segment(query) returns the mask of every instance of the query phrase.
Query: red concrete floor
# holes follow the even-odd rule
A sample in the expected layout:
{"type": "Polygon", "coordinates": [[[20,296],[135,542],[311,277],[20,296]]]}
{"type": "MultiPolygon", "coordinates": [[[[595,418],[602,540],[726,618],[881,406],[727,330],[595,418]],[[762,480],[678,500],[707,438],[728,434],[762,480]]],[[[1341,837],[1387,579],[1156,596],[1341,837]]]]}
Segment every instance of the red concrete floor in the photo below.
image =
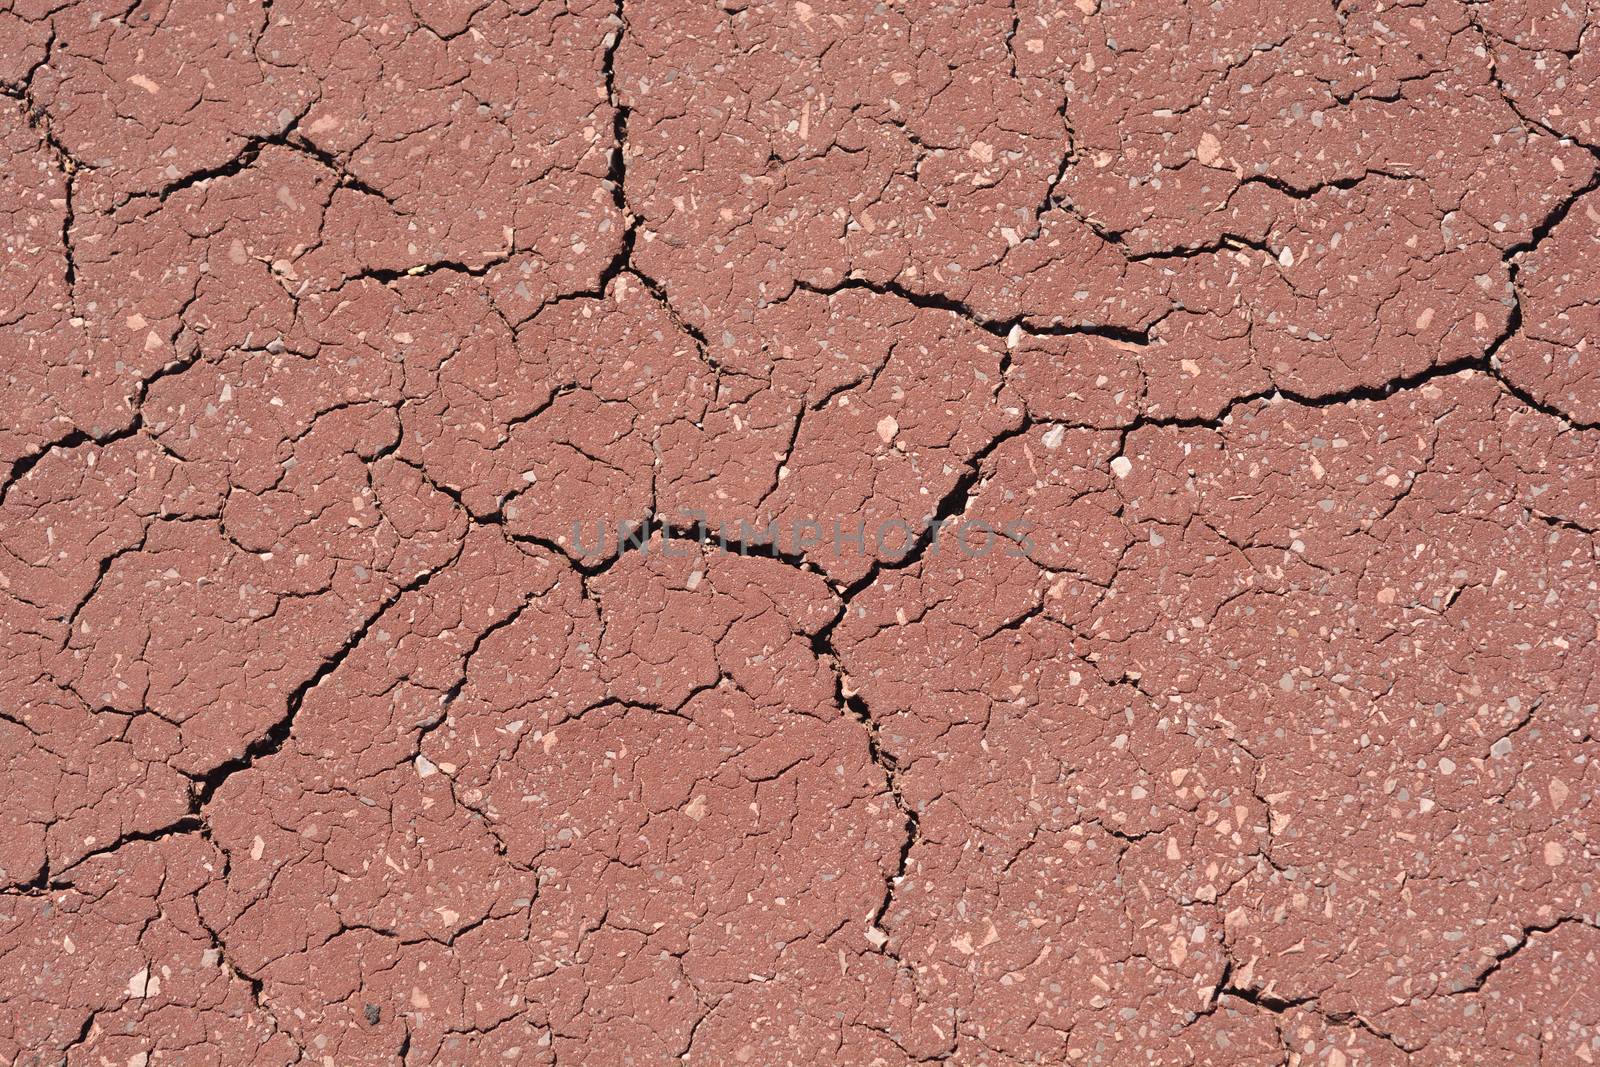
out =
{"type": "Polygon", "coordinates": [[[0,485],[0,1061],[21,1064],[1288,1064],[1592,1064],[1600,1057],[1600,771],[1600,8],[1574,0],[1250,2],[767,0],[8,0],[0,9],[0,485]]]}

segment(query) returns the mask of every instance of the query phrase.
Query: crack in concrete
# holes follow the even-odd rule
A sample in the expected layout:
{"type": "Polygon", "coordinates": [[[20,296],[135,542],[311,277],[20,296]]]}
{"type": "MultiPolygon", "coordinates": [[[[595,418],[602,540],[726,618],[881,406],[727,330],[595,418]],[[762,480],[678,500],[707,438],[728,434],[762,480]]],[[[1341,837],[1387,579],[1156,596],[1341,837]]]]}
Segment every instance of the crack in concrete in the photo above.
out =
{"type": "MultiPolygon", "coordinates": [[[[1142,410],[1109,427],[1024,413],[1015,426],[987,436],[969,458],[949,466],[954,481],[917,521],[922,523],[907,551],[892,559],[873,559],[866,572],[848,582],[830,579],[838,610],[808,637],[810,655],[833,676],[833,709],[862,728],[867,755],[881,781],[899,842],[885,859],[882,895],[867,918],[867,938],[877,953],[908,975],[918,998],[934,996],[926,968],[933,966],[902,950],[902,933],[895,929],[896,894],[916,869],[926,813],[906,797],[909,768],[918,765],[914,745],[888,742],[884,718],[853,687],[836,644],[837,631],[866,591],[881,587],[891,576],[920,567],[938,536],[940,525],[967,514],[978,494],[995,476],[1001,446],[1045,427],[1102,430],[1118,435],[1113,462],[1127,453],[1132,435],[1152,430],[1203,428],[1223,432],[1247,406],[1288,403],[1309,410],[1383,402],[1457,377],[1466,381],[1481,375],[1521,406],[1559,422],[1559,433],[1599,429],[1538,398],[1503,372],[1499,354],[1523,330],[1522,292],[1518,286],[1523,261],[1561,224],[1582,198],[1600,188],[1600,174],[1552,207],[1527,235],[1503,251],[1513,301],[1507,326],[1482,352],[1446,360],[1398,377],[1320,392],[1267,386],[1225,400],[1215,416],[1152,415],[1142,410]]],[[[191,779],[190,811],[153,830],[125,832],[54,871],[48,862],[30,879],[6,891],[21,900],[74,890],[73,874],[134,844],[198,835],[230,858],[223,846],[212,841],[212,809],[220,791],[232,777],[279,753],[293,739],[297,717],[309,696],[347,663],[376,627],[408,597],[422,592],[437,576],[453,572],[467,544],[464,533],[450,558],[398,583],[346,634],[342,642],[287,694],[281,715],[244,743],[241,752],[191,779]]],[[[604,300],[618,282],[635,280],[666,315],[671,327],[692,342],[696,358],[713,372],[713,396],[721,397],[724,371],[703,325],[681,316],[672,289],[679,283],[668,271],[656,279],[633,262],[641,230],[649,238],[648,219],[629,195],[629,125],[642,102],[628,103],[619,87],[618,56],[633,30],[624,0],[617,0],[601,56],[603,94],[611,110],[611,139],[605,182],[623,226],[619,247],[595,277],[594,284],[552,296],[539,307],[581,299],[604,300]]],[[[1020,337],[1096,337],[1125,346],[1152,350],[1163,345],[1162,327],[1175,308],[1141,326],[1035,324],[1035,316],[993,317],[954,295],[914,290],[897,282],[877,282],[852,273],[832,286],[798,281],[793,289],[827,298],[855,289],[923,310],[943,312],[1005,343],[997,389],[1012,385],[1011,351],[1020,337]]],[[[288,148],[333,173],[338,185],[397,207],[393,196],[349,173],[350,164],[306,138],[298,130],[312,103],[293,116],[279,133],[249,138],[228,161],[189,172],[149,192],[133,192],[115,203],[155,212],[174,195],[251,169],[268,147],[288,148]]],[[[514,492],[487,513],[473,513],[461,490],[442,484],[422,463],[399,454],[404,422],[394,440],[363,459],[368,489],[375,489],[374,466],[388,457],[452,502],[471,527],[495,528],[506,541],[541,547],[577,577],[584,599],[596,604],[604,637],[605,615],[589,581],[610,572],[631,550],[625,546],[595,562],[574,556],[571,547],[506,528],[505,505],[529,491],[514,492]]],[[[662,542],[697,542],[704,550],[714,543],[724,552],[763,558],[809,575],[828,577],[825,570],[802,552],[785,551],[777,542],[730,536],[706,522],[673,522],[660,514],[653,469],[649,505],[631,536],[637,547],[659,538],[662,542]]],[[[1211,1015],[1225,996],[1279,1017],[1303,1009],[1333,1026],[1361,1030],[1409,1056],[1426,1046],[1386,1033],[1356,1012],[1324,1012],[1316,995],[1276,996],[1272,982],[1256,984],[1239,976],[1229,955],[1201,1015],[1211,1015]]],[[[145,431],[144,402],[156,380],[183,372],[201,358],[197,350],[140,381],[128,423],[107,433],[75,429],[14,459],[0,489],[0,505],[48,456],[85,447],[105,447],[145,431]]],[[[71,312],[76,312],[78,263],[73,246],[78,211],[73,190],[80,169],[31,97],[34,75],[50,63],[57,40],[53,29],[41,57],[19,85],[5,91],[17,100],[66,180],[66,204],[61,235],[71,312]]],[[[440,694],[438,715],[419,724],[412,758],[420,758],[429,737],[451,721],[452,708],[470,681],[474,659],[492,635],[516,623],[538,599],[529,596],[477,633],[461,660],[459,677],[440,694]]],[[[1097,236],[1110,245],[1121,245],[1128,262],[1186,260],[1243,248],[1273,256],[1267,240],[1234,231],[1194,244],[1148,251],[1128,252],[1121,235],[1089,223],[1097,236]]],[[[439,258],[410,268],[365,266],[345,281],[372,281],[385,286],[436,273],[483,279],[515,258],[513,250],[481,262],[439,258]]],[[[1257,183],[1293,200],[1310,200],[1329,190],[1350,190],[1370,178],[1424,182],[1405,168],[1368,167],[1361,174],[1297,184],[1265,171],[1240,180],[1234,190],[1257,183]]],[[[947,1052],[918,1053],[904,1035],[870,1020],[859,1024],[895,1045],[908,1059],[931,1063],[951,1058],[964,1048],[987,1047],[981,1023],[963,1020],[958,1009],[950,1021],[947,1052]]],[[[1488,981],[1537,938],[1573,922],[1593,929],[1593,922],[1573,915],[1523,928],[1519,938],[1489,960],[1457,995],[1481,992],[1488,981]]],[[[296,1056],[313,1058],[298,1038],[299,1023],[281,1026],[262,979],[236,969],[228,960],[221,933],[202,922],[223,969],[248,985],[254,1006],[296,1045],[296,1056]]],[[[706,1024],[732,997],[704,994],[681,965],[687,949],[679,953],[680,970],[692,987],[693,1019],[676,1045],[675,1057],[688,1060],[698,1041],[706,1040],[706,1024]]],[[[1058,113],[1065,132],[1065,149],[1034,220],[1059,207],[1089,221],[1057,196],[1077,160],[1077,140],[1070,124],[1065,94],[1058,113]]],[[[80,613],[101,593],[104,580],[118,561],[145,551],[151,525],[139,539],[100,557],[97,574],[64,617],[70,635],[80,613]]],[[[1083,821],[1116,841],[1118,876],[1134,877],[1132,846],[1164,831],[1121,829],[1110,819],[1080,811],[1083,821]]],[[[696,696],[724,687],[744,691],[722,668],[716,683],[698,684],[677,707],[613,696],[589,704],[571,717],[614,706],[676,715],[696,696]]],[[[1257,764],[1252,768],[1251,794],[1267,813],[1268,829],[1256,852],[1265,866],[1283,875],[1287,870],[1273,854],[1279,844],[1261,771],[1264,757],[1235,741],[1257,764]]],[[[340,931],[363,930],[407,945],[454,944],[463,934],[489,921],[489,913],[439,939],[403,934],[397,926],[343,924],[340,931]]],[[[801,430],[807,414],[820,410],[862,380],[828,389],[820,401],[800,407],[783,450],[780,471],[801,447],[801,430]]],[[[499,845],[500,859],[508,851],[486,806],[459,795],[454,776],[448,776],[454,802],[480,823],[499,845]]],[[[988,629],[973,627],[984,639],[1019,630],[1035,619],[1050,619],[1042,603],[988,629]]],[[[1120,679],[1109,683],[1156,703],[1166,695],[1161,685],[1147,686],[1139,674],[1124,667],[1120,679]]],[[[1192,517],[1240,554],[1264,547],[1273,537],[1233,536],[1200,517],[1192,517]]],[[[1593,536],[1594,530],[1576,520],[1529,509],[1527,513],[1552,528],[1593,536]]],[[[1023,18],[1014,4],[1004,42],[1010,73],[1017,78],[1016,42],[1023,18]]],[[[549,401],[510,421],[503,429],[546,414],[557,400],[582,387],[569,383],[552,392],[549,401]]],[[[1492,82],[1525,126],[1560,136],[1543,123],[1527,118],[1491,67],[1492,82]]],[[[582,936],[604,930],[635,932],[619,911],[614,920],[609,909],[582,936]]],[[[413,1020],[405,1018],[399,1057],[426,1055],[419,1035],[415,1049],[413,1020]]],[[[103,1011],[91,1011],[67,1051],[90,1043],[103,1011]]],[[[323,417],[355,407],[358,401],[322,407],[293,439],[295,444],[323,417]]],[[[1062,623],[1076,641],[1094,638],[1088,614],[1062,623]]],[[[561,1041],[580,1041],[579,1032],[547,1027],[553,1061],[561,1041]]],[[[1380,518],[1389,517],[1416,487],[1415,473],[1380,518]]],[[[1254,46],[1240,59],[1230,59],[1230,71],[1249,59],[1283,45],[1254,46]]],[[[493,1033],[504,1021],[472,1030],[469,1026],[444,1031],[458,1035],[493,1033]]],[[[1502,736],[1527,727],[1543,696],[1529,705],[1520,721],[1502,736]]],[[[1092,604],[1098,612],[1117,583],[1115,574],[1092,604]]],[[[250,538],[221,531],[242,554],[250,538]]],[[[384,1015],[369,1002],[366,1021],[375,1028],[384,1015]]],[[[1133,522],[1125,499],[1113,515],[1119,522],[1133,522]]],[[[0,716],[37,736],[38,729],[20,717],[0,716]]],[[[1454,585],[1439,615],[1471,584],[1454,585]]],[[[1063,1048],[1075,1028],[1069,1025],[1055,1031],[1063,1048]]],[[[1486,42],[1492,36],[1471,11],[1473,26],[1486,42]]],[[[263,26],[271,25],[270,0],[262,9],[263,26]]],[[[406,398],[385,406],[398,417],[406,398]]],[[[761,495],[758,511],[778,487],[774,484],[761,495]]],[[[1333,3],[1342,28],[1350,17],[1333,3]]],[[[660,466],[660,445],[652,441],[657,469],[660,466]]],[[[913,702],[911,713],[932,712],[913,702]]],[[[904,133],[924,149],[910,127],[904,133]]],[[[477,30],[468,25],[449,38],[477,30]]],[[[1122,573],[1123,558],[1117,559],[1116,576],[1122,573]]],[[[790,762],[773,780],[798,764],[790,762]]]]}

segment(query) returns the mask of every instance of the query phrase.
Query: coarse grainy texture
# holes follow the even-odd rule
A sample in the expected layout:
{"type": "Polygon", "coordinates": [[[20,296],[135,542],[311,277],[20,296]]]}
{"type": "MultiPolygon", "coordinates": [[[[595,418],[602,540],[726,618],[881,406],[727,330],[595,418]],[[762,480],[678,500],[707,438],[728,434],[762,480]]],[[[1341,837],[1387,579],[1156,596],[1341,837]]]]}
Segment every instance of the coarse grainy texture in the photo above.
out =
{"type": "Polygon", "coordinates": [[[750,1064],[1571,1065],[1600,1059],[1600,5],[1596,0],[836,0],[0,0],[0,969],[0,1061],[25,1065],[750,1064]]]}

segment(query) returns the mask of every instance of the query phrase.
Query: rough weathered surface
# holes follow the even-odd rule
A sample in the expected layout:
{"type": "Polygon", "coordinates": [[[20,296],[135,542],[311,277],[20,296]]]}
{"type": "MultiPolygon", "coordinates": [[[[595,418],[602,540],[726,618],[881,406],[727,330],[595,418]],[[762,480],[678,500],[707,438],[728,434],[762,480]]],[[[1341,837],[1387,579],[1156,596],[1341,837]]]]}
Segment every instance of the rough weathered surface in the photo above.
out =
{"type": "Polygon", "coordinates": [[[22,1064],[741,1063],[1578,1064],[1600,1061],[1600,316],[1600,8],[1570,3],[744,2],[67,2],[0,10],[0,407],[0,1060],[22,1064]]]}

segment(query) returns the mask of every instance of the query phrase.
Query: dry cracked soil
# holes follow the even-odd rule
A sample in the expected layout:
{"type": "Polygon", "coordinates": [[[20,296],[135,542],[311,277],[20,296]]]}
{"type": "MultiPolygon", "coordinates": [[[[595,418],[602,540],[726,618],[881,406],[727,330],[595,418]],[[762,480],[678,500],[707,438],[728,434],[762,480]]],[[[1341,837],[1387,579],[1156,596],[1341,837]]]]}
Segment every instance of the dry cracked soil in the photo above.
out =
{"type": "Polygon", "coordinates": [[[1600,5],[1594,0],[946,0],[0,0],[0,791],[0,1060],[20,1064],[900,1064],[1572,1065],[1600,1060],[1600,732],[1600,5]]]}

